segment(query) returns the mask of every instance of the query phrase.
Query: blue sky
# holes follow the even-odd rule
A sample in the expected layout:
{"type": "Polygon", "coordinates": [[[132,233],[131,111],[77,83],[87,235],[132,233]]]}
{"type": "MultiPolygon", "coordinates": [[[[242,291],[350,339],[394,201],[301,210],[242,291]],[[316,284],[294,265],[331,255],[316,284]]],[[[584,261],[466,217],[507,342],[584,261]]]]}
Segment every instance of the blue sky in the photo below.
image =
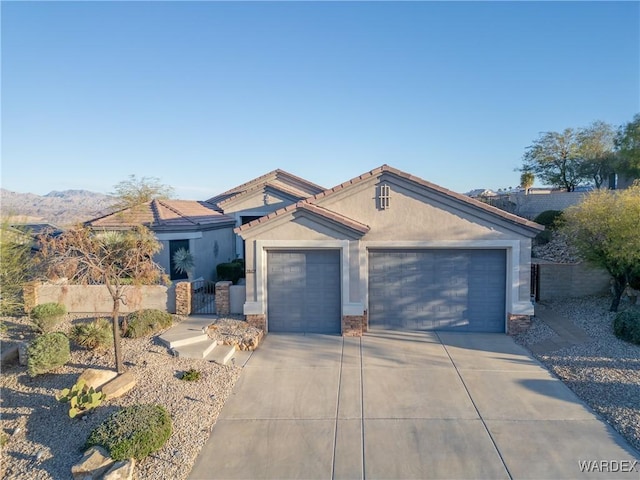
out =
{"type": "Polygon", "coordinates": [[[620,126],[640,111],[640,3],[634,2],[54,2],[2,2],[2,188],[39,194],[79,187],[105,193],[130,175],[156,177],[173,188],[180,199],[203,199],[279,167],[328,188],[385,163],[455,191],[517,186],[522,154],[540,132],[585,126],[598,119],[620,126]]]}

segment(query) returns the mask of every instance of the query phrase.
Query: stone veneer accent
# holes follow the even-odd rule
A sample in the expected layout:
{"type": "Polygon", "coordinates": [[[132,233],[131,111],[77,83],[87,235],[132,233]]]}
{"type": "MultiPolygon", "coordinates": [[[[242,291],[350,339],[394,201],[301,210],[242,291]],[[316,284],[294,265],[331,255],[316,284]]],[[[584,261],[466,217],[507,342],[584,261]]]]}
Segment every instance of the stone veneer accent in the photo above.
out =
{"type": "Polygon", "coordinates": [[[30,313],[33,308],[38,305],[38,299],[37,292],[38,288],[41,284],[41,282],[36,281],[32,282],[29,282],[23,285],[23,297],[24,309],[25,313],[30,313]]]}
{"type": "Polygon", "coordinates": [[[531,324],[531,317],[528,315],[510,314],[508,315],[507,330],[508,335],[516,335],[524,332],[528,330],[531,324]]]}
{"type": "Polygon", "coordinates": [[[176,303],[176,315],[190,315],[191,311],[191,282],[178,282],[175,287],[176,303]]]}
{"type": "Polygon", "coordinates": [[[365,320],[365,315],[344,315],[342,318],[342,336],[357,337],[362,336],[364,328],[365,320]]]}
{"type": "Polygon", "coordinates": [[[218,315],[230,315],[230,286],[234,283],[230,281],[220,281],[215,284],[215,297],[216,311],[218,315]]]}
{"type": "Polygon", "coordinates": [[[248,324],[253,327],[263,330],[263,332],[266,332],[266,316],[263,314],[246,314],[245,317],[248,324]]]}

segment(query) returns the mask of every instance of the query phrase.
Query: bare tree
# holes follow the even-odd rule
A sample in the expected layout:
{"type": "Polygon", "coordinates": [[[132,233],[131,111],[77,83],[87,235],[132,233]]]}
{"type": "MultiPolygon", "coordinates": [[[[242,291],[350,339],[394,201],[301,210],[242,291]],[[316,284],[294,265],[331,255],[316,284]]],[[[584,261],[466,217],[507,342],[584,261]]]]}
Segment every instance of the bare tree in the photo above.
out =
{"type": "Polygon", "coordinates": [[[120,329],[119,320],[121,304],[127,305],[127,290],[136,285],[166,283],[167,279],[161,267],[153,261],[153,257],[162,247],[151,231],[141,225],[124,232],[108,232],[96,233],[87,227],[78,227],[67,231],[58,237],[44,236],[40,237],[41,249],[38,257],[49,279],[64,278],[84,285],[97,284],[105,285],[113,301],[112,315],[116,370],[121,374],[124,370],[120,342],[120,329]]]}
{"type": "Polygon", "coordinates": [[[114,186],[114,191],[112,194],[119,198],[119,202],[115,205],[119,209],[132,208],[155,199],[164,199],[171,198],[174,192],[172,187],[161,183],[159,179],[155,177],[144,177],[138,178],[134,175],[130,175],[127,180],[123,180],[114,186]]]}

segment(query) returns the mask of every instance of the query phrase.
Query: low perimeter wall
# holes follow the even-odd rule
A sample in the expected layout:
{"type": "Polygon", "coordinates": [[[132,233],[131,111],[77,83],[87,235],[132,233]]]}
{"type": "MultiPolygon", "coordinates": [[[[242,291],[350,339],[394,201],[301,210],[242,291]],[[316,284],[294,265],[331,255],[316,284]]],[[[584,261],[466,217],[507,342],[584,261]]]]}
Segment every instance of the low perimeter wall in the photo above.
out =
{"type": "Polygon", "coordinates": [[[605,294],[610,291],[610,275],[605,270],[591,267],[583,263],[566,264],[552,263],[539,263],[539,301],[567,298],[585,297],[584,296],[605,294]]]}
{"type": "MultiPolygon", "coordinates": [[[[65,305],[69,313],[111,313],[113,308],[113,300],[105,285],[85,285],[53,284],[34,282],[25,286],[25,309],[28,313],[35,305],[51,302],[57,302],[65,305]]],[[[170,313],[176,313],[175,294],[175,287],[171,286],[129,286],[125,287],[126,304],[120,303],[120,312],[124,314],[143,309],[150,308],[164,310],[170,313]]]]}

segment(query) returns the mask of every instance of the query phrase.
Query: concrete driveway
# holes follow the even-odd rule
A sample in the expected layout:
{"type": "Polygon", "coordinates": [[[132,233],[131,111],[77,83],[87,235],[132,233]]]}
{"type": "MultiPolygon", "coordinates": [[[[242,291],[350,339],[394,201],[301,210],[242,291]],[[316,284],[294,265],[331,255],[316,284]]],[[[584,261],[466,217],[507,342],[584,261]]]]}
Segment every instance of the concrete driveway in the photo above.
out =
{"type": "Polygon", "coordinates": [[[570,390],[506,335],[496,334],[372,332],[361,338],[345,338],[338,336],[269,334],[259,349],[252,355],[193,469],[189,479],[462,479],[536,478],[540,479],[609,478],[640,479],[640,453],[628,445],[614,430],[596,416],[570,390]]]}

